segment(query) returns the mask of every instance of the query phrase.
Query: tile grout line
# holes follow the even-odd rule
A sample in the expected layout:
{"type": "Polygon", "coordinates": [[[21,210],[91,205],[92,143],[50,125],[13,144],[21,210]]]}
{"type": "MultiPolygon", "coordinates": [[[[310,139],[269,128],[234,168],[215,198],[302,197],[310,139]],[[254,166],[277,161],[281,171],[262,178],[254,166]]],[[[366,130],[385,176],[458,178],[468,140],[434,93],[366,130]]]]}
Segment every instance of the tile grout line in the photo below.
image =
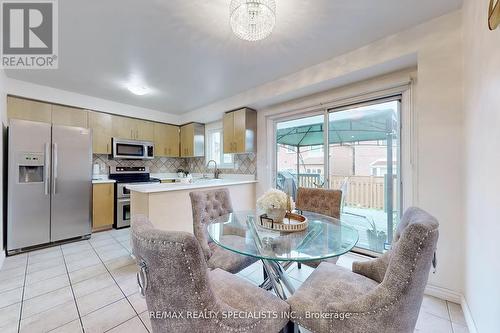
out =
{"type": "Polygon", "coordinates": [[[25,288],[27,272],[28,268],[29,256],[29,252],[26,256],[25,273],[24,275],[23,288],[22,294],[20,307],[19,314],[19,318],[18,323],[17,332],[20,333],[20,328],[21,324],[22,314],[24,299],[25,288]]]}
{"type": "MultiPolygon", "coordinates": [[[[63,251],[61,247],[61,251],[63,254],[63,260],[66,272],[69,282],[69,284],[73,298],[76,308],[78,317],[82,331],[83,332],[85,332],[81,318],[80,312],[76,298],[73,288],[73,286],[69,273],[66,262],[66,259],[63,251]]],[[[69,323],[69,322],[62,325],[58,327],[61,327],[69,323]]]]}
{"type": "MultiPolygon", "coordinates": [[[[104,262],[97,252],[95,250],[94,245],[90,244],[97,256],[104,266],[106,270],[109,274],[124,296],[124,297],[131,307],[136,314],[136,315],[139,319],[147,331],[149,332],[148,328],[142,320],[142,319],[139,315],[139,314],[133,306],[127,296],[122,289],[118,284],[115,278],[111,273],[111,272],[108,268],[104,263],[104,262]]],[[[124,323],[133,318],[130,318],[122,322],[115,326],[107,330],[106,331],[106,332],[111,330],[119,326],[124,323]]],[[[130,254],[130,252],[118,241],[111,235],[110,236],[113,240],[117,242],[130,254]]],[[[115,303],[113,302],[114,303],[109,303],[111,304],[115,303]]]]}

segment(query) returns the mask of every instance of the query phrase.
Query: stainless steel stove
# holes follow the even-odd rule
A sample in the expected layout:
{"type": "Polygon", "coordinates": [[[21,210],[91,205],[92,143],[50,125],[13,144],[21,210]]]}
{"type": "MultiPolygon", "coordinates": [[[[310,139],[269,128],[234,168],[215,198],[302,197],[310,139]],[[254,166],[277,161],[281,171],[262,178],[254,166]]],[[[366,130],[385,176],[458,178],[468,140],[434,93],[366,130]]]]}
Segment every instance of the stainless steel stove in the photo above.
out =
{"type": "Polygon", "coordinates": [[[115,209],[114,228],[118,229],[128,227],[130,226],[130,190],[126,187],[130,185],[145,184],[160,183],[160,179],[150,178],[149,167],[125,167],[117,166],[115,167],[110,167],[110,171],[109,178],[115,180],[115,209]]]}

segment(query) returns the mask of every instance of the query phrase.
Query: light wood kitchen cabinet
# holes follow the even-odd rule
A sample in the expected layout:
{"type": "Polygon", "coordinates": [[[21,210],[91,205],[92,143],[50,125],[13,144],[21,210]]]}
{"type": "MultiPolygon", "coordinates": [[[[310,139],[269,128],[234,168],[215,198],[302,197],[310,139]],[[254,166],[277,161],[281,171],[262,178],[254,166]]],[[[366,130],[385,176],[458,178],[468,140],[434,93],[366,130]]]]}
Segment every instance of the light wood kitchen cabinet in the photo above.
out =
{"type": "Polygon", "coordinates": [[[135,119],[119,116],[112,116],[112,136],[117,138],[124,139],[129,139],[131,140],[135,138],[135,132],[136,128],[135,119]]]}
{"type": "Polygon", "coordinates": [[[88,128],[88,111],[81,109],[58,105],[52,105],[52,122],[54,125],[69,126],[88,128]]]}
{"type": "Polygon", "coordinates": [[[243,109],[227,112],[223,118],[223,145],[224,153],[229,154],[233,153],[234,154],[255,152],[256,148],[257,112],[249,108],[243,108],[243,109]]]}
{"type": "Polygon", "coordinates": [[[180,145],[181,149],[180,154],[181,157],[200,157],[204,156],[204,149],[205,129],[205,125],[198,123],[191,123],[181,126],[180,131],[181,144],[180,145]]]}
{"type": "Polygon", "coordinates": [[[113,116],[112,123],[112,130],[113,136],[122,139],[139,140],[148,141],[154,141],[154,123],[150,121],[142,120],[119,116],[113,116]]]}
{"type": "Polygon", "coordinates": [[[154,122],[143,120],[134,119],[135,125],[135,135],[134,139],[136,140],[149,141],[154,141],[154,122]]]}
{"type": "Polygon", "coordinates": [[[18,119],[34,121],[40,122],[51,123],[52,117],[52,104],[46,103],[15,97],[9,96],[7,98],[7,111],[9,119],[18,119]]]}
{"type": "Polygon", "coordinates": [[[154,134],[155,152],[155,156],[166,157],[179,157],[179,127],[173,125],[158,123],[154,123],[154,134]]]}
{"type": "Polygon", "coordinates": [[[93,184],[93,206],[92,223],[92,227],[93,231],[107,229],[111,228],[113,224],[114,220],[114,183],[104,183],[102,184],[93,184]]]}
{"type": "Polygon", "coordinates": [[[177,126],[171,125],[167,125],[167,147],[168,157],[179,157],[180,155],[180,128],[177,126]]]}
{"type": "Polygon", "coordinates": [[[88,116],[89,122],[89,126],[92,130],[93,136],[93,154],[112,154],[112,148],[111,144],[112,138],[112,121],[113,117],[112,115],[98,112],[89,112],[88,116]]]}

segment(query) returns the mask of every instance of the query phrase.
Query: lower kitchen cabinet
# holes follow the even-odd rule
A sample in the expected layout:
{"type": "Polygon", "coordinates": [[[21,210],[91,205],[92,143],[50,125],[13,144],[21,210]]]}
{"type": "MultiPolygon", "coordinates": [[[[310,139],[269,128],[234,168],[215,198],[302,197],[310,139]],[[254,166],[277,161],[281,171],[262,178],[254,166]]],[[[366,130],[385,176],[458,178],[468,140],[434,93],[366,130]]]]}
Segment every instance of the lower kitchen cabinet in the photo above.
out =
{"type": "Polygon", "coordinates": [[[102,184],[93,184],[93,203],[92,226],[93,231],[97,231],[112,228],[114,220],[114,183],[104,183],[102,184]]]}

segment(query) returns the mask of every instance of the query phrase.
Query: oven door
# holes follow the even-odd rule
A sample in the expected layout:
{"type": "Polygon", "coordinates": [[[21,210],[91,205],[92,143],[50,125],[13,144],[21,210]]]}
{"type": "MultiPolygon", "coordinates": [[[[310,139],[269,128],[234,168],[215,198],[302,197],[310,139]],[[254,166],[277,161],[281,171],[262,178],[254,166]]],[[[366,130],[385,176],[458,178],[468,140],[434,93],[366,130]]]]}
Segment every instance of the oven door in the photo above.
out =
{"type": "Polygon", "coordinates": [[[116,228],[121,228],[130,226],[130,221],[131,217],[130,210],[130,199],[117,199],[117,213],[116,228]]]}

